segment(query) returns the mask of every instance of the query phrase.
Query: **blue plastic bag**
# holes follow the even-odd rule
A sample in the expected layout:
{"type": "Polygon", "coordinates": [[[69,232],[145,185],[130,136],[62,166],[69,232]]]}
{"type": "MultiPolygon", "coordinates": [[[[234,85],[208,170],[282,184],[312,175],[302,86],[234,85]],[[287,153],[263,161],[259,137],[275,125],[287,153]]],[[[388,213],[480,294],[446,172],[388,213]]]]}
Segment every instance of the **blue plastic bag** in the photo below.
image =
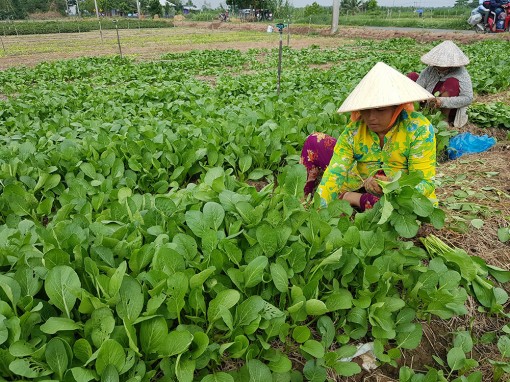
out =
{"type": "Polygon", "coordinates": [[[496,139],[493,137],[489,137],[486,135],[480,136],[474,135],[468,132],[464,132],[450,139],[449,146],[447,150],[449,159],[455,159],[460,157],[465,154],[476,153],[480,153],[485,151],[489,149],[496,144],[496,139]]]}

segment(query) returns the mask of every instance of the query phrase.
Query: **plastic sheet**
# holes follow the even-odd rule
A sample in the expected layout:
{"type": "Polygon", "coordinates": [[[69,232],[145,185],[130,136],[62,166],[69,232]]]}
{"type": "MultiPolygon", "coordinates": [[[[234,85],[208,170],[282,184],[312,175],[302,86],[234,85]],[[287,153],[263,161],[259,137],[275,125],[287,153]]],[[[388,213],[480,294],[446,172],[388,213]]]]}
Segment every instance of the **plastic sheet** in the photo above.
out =
{"type": "Polygon", "coordinates": [[[449,146],[447,150],[449,159],[456,159],[460,157],[465,154],[478,153],[486,151],[492,147],[496,144],[496,139],[487,135],[480,136],[474,135],[468,132],[464,132],[450,139],[449,146]]]}
{"type": "Polygon", "coordinates": [[[359,357],[362,362],[362,366],[365,370],[369,371],[378,367],[376,358],[374,354],[374,342],[369,342],[367,343],[358,345],[356,353],[353,356],[340,359],[340,361],[348,362],[353,360],[355,358],[359,357]]]}

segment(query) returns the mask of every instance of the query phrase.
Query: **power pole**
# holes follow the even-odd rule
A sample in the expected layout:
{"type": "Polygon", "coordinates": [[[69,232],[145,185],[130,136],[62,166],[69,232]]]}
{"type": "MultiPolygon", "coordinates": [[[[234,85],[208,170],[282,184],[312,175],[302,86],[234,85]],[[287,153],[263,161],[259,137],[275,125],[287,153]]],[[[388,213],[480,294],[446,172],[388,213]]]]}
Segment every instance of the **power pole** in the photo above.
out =
{"type": "Polygon", "coordinates": [[[287,38],[287,46],[291,45],[290,44],[290,29],[291,17],[289,14],[288,18],[287,31],[288,29],[287,38]]]}
{"type": "Polygon", "coordinates": [[[136,2],[137,6],[138,18],[140,21],[141,17],[141,12],[140,1],[138,0],[136,2]]]}
{"type": "Polygon", "coordinates": [[[339,18],[340,4],[340,0],[333,0],[333,15],[332,24],[331,33],[334,34],[338,31],[339,18]]]}
{"type": "Polygon", "coordinates": [[[279,97],[280,93],[281,72],[282,70],[281,66],[282,62],[282,52],[283,38],[282,36],[285,25],[284,23],[279,23],[275,25],[278,29],[279,33],[279,52],[278,61],[277,82],[277,94],[279,97]]]}
{"type": "Polygon", "coordinates": [[[96,16],[98,20],[100,19],[99,15],[98,8],[97,0],[94,0],[94,1],[96,16]]]}
{"type": "Polygon", "coordinates": [[[99,28],[100,34],[101,42],[103,42],[103,38],[102,31],[101,23],[98,9],[97,0],[94,0],[95,10],[97,19],[99,24],[99,28]]]}

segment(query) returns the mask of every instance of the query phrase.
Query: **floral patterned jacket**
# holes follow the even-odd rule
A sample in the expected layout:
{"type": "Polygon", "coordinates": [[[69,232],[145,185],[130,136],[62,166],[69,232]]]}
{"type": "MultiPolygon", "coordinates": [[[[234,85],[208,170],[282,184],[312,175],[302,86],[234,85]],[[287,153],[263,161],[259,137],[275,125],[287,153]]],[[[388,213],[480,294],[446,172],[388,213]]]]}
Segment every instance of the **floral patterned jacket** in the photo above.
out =
{"type": "Polygon", "coordinates": [[[341,134],[335,146],[333,155],[329,164],[325,171],[317,191],[320,195],[323,206],[337,198],[342,192],[359,190],[363,185],[363,181],[374,174],[379,168],[384,168],[386,175],[390,177],[399,171],[407,172],[421,171],[424,179],[416,186],[418,190],[431,199],[435,200],[435,187],[434,183],[436,160],[436,145],[434,129],[429,120],[420,113],[415,111],[409,113],[403,110],[392,129],[385,135],[383,147],[380,147],[378,135],[370,130],[362,120],[350,123],[341,134]]]}

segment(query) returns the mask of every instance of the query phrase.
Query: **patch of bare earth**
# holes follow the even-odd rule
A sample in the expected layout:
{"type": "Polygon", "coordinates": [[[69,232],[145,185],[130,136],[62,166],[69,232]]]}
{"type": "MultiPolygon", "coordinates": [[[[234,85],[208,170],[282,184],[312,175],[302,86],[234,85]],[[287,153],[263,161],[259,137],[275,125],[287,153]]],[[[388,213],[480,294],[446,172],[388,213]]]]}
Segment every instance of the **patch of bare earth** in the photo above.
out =
{"type": "MultiPolygon", "coordinates": [[[[510,227],[510,173],[508,172],[510,156],[510,143],[507,139],[508,130],[500,129],[483,129],[469,123],[461,132],[468,131],[477,135],[487,134],[501,140],[494,147],[484,153],[464,155],[454,160],[440,163],[437,169],[438,177],[444,184],[435,191],[447,216],[447,226],[439,231],[428,226],[423,228],[419,235],[434,234],[449,245],[463,249],[469,254],[480,257],[489,264],[510,270],[510,242],[504,243],[499,240],[497,232],[500,227],[510,227]],[[471,218],[479,218],[483,220],[483,227],[476,228],[468,223],[471,218]],[[472,205],[477,207],[473,212],[463,211],[464,207],[455,207],[455,201],[467,207],[472,205]],[[467,196],[456,200],[457,192],[466,192],[467,196]],[[460,228],[457,224],[465,218],[466,220],[460,228]]],[[[425,325],[432,325],[432,330],[424,325],[424,339],[419,348],[405,353],[405,359],[410,355],[417,358],[414,366],[427,365],[439,367],[429,355],[434,354],[443,359],[447,352],[452,346],[452,333],[462,330],[471,330],[475,343],[473,350],[469,356],[479,362],[478,370],[482,372],[484,382],[493,380],[493,367],[488,360],[501,360],[501,355],[494,341],[484,342],[480,340],[484,335],[498,333],[504,325],[508,323],[508,319],[478,311],[478,303],[469,297],[467,314],[450,320],[433,320],[425,325]]],[[[510,293],[510,287],[506,284],[500,286],[510,293]]],[[[492,100],[502,95],[487,96],[492,100]]],[[[501,380],[508,381],[510,376],[506,375],[501,380]]],[[[510,312],[508,304],[504,309],[506,313],[510,312]]]]}
{"type": "MultiPolygon", "coordinates": [[[[318,37],[327,37],[353,39],[377,39],[381,40],[393,38],[412,38],[419,42],[428,42],[448,40],[452,40],[462,44],[490,39],[500,39],[510,41],[510,36],[508,33],[500,34],[477,34],[469,31],[453,31],[449,32],[441,31],[422,30],[389,29],[378,29],[359,27],[340,27],[338,31],[334,34],[331,33],[331,28],[327,27],[307,26],[297,26],[291,25],[290,29],[290,33],[299,35],[308,34],[316,35],[318,37]]],[[[265,32],[267,25],[264,23],[213,23],[181,21],[174,24],[178,26],[182,27],[203,28],[229,30],[237,30],[265,32]],[[214,24],[214,28],[210,25],[214,24]]]]}
{"type": "Polygon", "coordinates": [[[217,77],[215,76],[195,76],[195,78],[201,81],[207,82],[208,83],[212,86],[214,86],[216,85],[217,77]]]}
{"type": "Polygon", "coordinates": [[[470,254],[479,256],[490,264],[499,266],[505,269],[510,269],[510,243],[503,243],[498,239],[497,232],[499,228],[510,226],[510,174],[507,169],[510,158],[510,142],[502,142],[486,152],[478,154],[468,154],[457,159],[440,164],[437,170],[439,179],[446,185],[437,189],[437,195],[449,217],[450,223],[455,223],[463,214],[463,203],[466,207],[470,204],[477,206],[475,211],[470,213],[483,220],[483,228],[476,228],[468,224],[464,226],[467,230],[442,229],[433,233],[450,244],[463,249],[470,254]],[[452,199],[461,204],[460,209],[450,209],[456,202],[448,202],[452,199]],[[464,191],[468,195],[460,199],[456,197],[458,191],[464,191]]]}
{"type": "MultiPolygon", "coordinates": [[[[499,142],[502,146],[504,142],[508,140],[508,135],[510,132],[510,130],[498,128],[490,127],[479,127],[472,123],[467,123],[464,127],[455,129],[460,133],[468,132],[472,134],[480,136],[487,135],[495,138],[499,142]]],[[[499,144],[498,147],[499,150],[499,144]]]]}
{"type": "Polygon", "coordinates": [[[311,68],[312,68],[324,70],[328,70],[332,68],[335,64],[331,63],[327,63],[323,64],[312,64],[308,66],[311,68]]]}
{"type": "Polygon", "coordinates": [[[493,103],[495,102],[510,103],[510,90],[507,90],[500,93],[492,94],[476,95],[474,101],[474,102],[479,103],[493,103]]]}

